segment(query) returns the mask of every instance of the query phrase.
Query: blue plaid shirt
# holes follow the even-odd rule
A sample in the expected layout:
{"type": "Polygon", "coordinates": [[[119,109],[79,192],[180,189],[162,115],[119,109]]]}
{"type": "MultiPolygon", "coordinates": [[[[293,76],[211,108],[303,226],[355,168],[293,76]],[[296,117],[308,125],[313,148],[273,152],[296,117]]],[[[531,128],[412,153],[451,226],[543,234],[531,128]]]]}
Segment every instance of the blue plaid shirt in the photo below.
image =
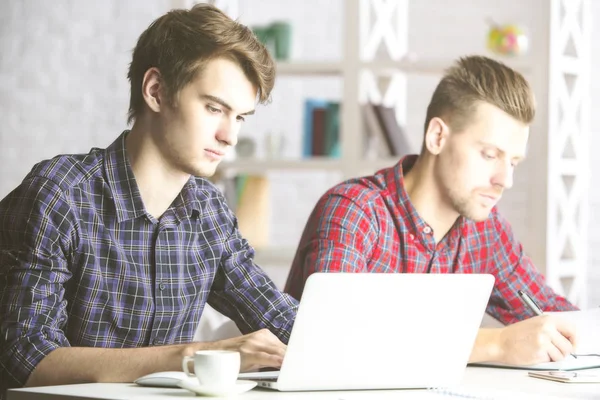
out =
{"type": "Polygon", "coordinates": [[[298,303],[288,295],[282,293],[253,261],[254,251],[240,235],[235,218],[219,190],[205,179],[191,178],[159,221],[147,213],[126,155],[125,132],[108,149],[92,149],[89,154],[60,156],[37,164],[18,188],[0,202],[0,397],[6,388],[23,385],[36,365],[55,348],[69,346],[115,348],[128,348],[191,342],[206,303],[233,319],[244,334],[266,327],[287,343],[298,303]]]}

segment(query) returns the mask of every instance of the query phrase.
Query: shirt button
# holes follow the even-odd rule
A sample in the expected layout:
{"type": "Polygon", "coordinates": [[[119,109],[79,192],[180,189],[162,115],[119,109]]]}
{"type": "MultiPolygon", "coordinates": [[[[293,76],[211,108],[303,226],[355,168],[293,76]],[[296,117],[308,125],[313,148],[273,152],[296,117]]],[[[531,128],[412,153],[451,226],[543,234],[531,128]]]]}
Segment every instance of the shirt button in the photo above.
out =
{"type": "Polygon", "coordinates": [[[159,285],[159,290],[161,291],[165,290],[166,286],[165,284],[161,282],[159,285]]]}
{"type": "Polygon", "coordinates": [[[423,231],[425,234],[429,234],[433,231],[432,230],[429,226],[426,226],[423,230],[423,231]]]}
{"type": "Polygon", "coordinates": [[[410,240],[414,240],[414,235],[413,234],[409,234],[409,236],[410,240]]]}

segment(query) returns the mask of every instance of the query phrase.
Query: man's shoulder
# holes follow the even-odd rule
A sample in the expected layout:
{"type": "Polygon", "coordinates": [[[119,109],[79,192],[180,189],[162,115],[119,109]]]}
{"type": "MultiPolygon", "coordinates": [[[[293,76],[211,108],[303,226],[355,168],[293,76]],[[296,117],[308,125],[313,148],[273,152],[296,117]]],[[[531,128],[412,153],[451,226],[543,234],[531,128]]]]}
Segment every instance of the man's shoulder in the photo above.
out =
{"type": "Polygon", "coordinates": [[[378,175],[372,175],[363,177],[349,179],[334,186],[326,192],[325,197],[336,196],[341,196],[349,199],[358,204],[371,204],[373,200],[384,198],[388,195],[388,189],[385,180],[381,179],[378,175]]]}
{"type": "Polygon", "coordinates": [[[59,155],[35,164],[19,185],[0,201],[0,219],[2,216],[28,213],[34,209],[45,213],[49,213],[60,208],[59,214],[65,215],[68,206],[65,202],[57,200],[63,196],[68,197],[73,188],[92,178],[95,174],[101,174],[102,155],[93,150],[88,154],[71,154],[59,155]]]}
{"type": "Polygon", "coordinates": [[[213,183],[209,179],[201,177],[194,177],[195,182],[196,186],[196,193],[199,199],[210,197],[222,198],[223,195],[220,189],[213,183]]]}
{"type": "Polygon", "coordinates": [[[50,159],[44,160],[36,164],[24,179],[25,180],[41,179],[50,181],[57,185],[62,191],[66,191],[75,186],[101,173],[103,165],[104,155],[104,151],[100,149],[95,148],[86,154],[66,154],[58,155],[50,159]]]}
{"type": "Polygon", "coordinates": [[[228,205],[224,194],[219,187],[218,187],[207,178],[198,177],[194,177],[194,198],[192,207],[199,211],[204,219],[221,224],[227,224],[234,223],[235,219],[235,215],[233,211],[228,205]]]}
{"type": "Polygon", "coordinates": [[[228,213],[231,211],[228,206],[223,192],[213,183],[209,179],[200,177],[194,177],[195,184],[194,193],[195,198],[198,204],[201,209],[209,209],[218,214],[228,213]]]}

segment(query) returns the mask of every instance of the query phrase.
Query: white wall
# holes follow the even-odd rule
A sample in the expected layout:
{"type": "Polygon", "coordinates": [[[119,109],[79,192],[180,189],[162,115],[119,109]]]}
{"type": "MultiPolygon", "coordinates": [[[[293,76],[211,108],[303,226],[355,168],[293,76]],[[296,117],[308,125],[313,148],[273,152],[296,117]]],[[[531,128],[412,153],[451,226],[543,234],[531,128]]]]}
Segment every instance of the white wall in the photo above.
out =
{"type": "Polygon", "coordinates": [[[595,0],[591,1],[592,15],[592,26],[591,55],[592,59],[591,78],[591,129],[590,144],[589,148],[590,152],[591,176],[589,200],[590,204],[589,237],[589,264],[588,297],[590,306],[600,306],[600,229],[596,228],[600,226],[600,176],[598,172],[600,169],[600,159],[596,150],[600,148],[600,107],[600,76],[597,74],[600,69],[600,43],[597,39],[600,35],[600,1],[595,0]]]}
{"type": "MultiPolygon", "coordinates": [[[[139,35],[149,22],[178,2],[166,0],[139,0],[94,2],[6,0],[0,2],[0,113],[3,117],[0,132],[0,198],[19,183],[35,162],[59,153],[86,152],[93,146],[106,147],[125,127],[129,90],[126,73],[132,50],[139,35]]],[[[540,99],[545,99],[547,47],[547,21],[545,0],[416,0],[411,2],[409,48],[423,56],[450,60],[464,54],[485,52],[486,17],[491,16],[499,23],[518,22],[530,28],[532,50],[525,59],[531,66],[528,75],[540,99]]],[[[341,57],[343,35],[341,27],[343,1],[240,0],[240,20],[250,25],[270,22],[274,19],[286,19],[294,22],[294,58],[308,60],[335,60],[341,57]]],[[[543,211],[537,206],[535,193],[543,193],[545,184],[537,171],[545,171],[544,149],[547,114],[542,106],[533,131],[530,159],[519,168],[514,187],[501,202],[501,208],[512,222],[518,235],[542,270],[545,256],[543,211]]],[[[263,138],[268,131],[286,135],[285,156],[298,156],[301,133],[301,104],[304,95],[339,98],[343,82],[333,79],[303,80],[281,77],[273,94],[273,104],[260,110],[243,132],[256,138],[261,150],[263,138]]],[[[273,207],[271,236],[273,244],[283,247],[295,247],[307,216],[319,195],[339,178],[336,174],[295,174],[291,176],[273,172],[273,207]]],[[[438,77],[411,77],[409,84],[409,131],[419,143],[426,106],[438,77]]],[[[590,233],[590,304],[599,304],[600,266],[600,234],[590,233]]],[[[592,223],[600,218],[600,191],[595,191],[592,181],[592,223]]],[[[287,273],[285,269],[268,268],[278,284],[282,284],[287,273]]],[[[592,2],[594,14],[600,16],[600,2],[592,2]]],[[[600,88],[600,82],[592,76],[593,88],[600,88]]],[[[594,65],[600,65],[600,59],[594,55],[594,65]]],[[[596,95],[593,99],[595,106],[600,100],[596,95]]]]}
{"type": "Polygon", "coordinates": [[[129,97],[129,89],[126,73],[132,50],[139,35],[152,20],[169,9],[169,1],[155,0],[151,1],[137,0],[124,2],[115,0],[103,2],[58,0],[49,2],[32,0],[3,0],[0,4],[0,112],[2,123],[0,133],[0,197],[16,186],[36,161],[66,152],[87,152],[92,146],[105,147],[125,128],[129,97]]]}

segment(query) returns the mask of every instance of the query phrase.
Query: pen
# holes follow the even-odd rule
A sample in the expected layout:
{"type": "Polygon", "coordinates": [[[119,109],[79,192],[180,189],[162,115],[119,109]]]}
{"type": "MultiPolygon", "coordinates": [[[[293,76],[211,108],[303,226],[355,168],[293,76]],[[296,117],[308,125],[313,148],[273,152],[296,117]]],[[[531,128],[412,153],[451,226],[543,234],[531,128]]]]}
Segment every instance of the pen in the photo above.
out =
{"type": "MultiPolygon", "coordinates": [[[[543,312],[540,308],[534,301],[526,292],[522,290],[518,290],[518,294],[519,296],[523,301],[534,313],[537,316],[543,315],[543,312]]],[[[577,358],[578,357],[574,354],[570,354],[575,358],[577,358]]]]}
{"type": "Polygon", "coordinates": [[[543,315],[543,312],[530,296],[525,292],[521,290],[518,290],[518,294],[519,296],[528,307],[533,311],[536,316],[543,315]]]}

